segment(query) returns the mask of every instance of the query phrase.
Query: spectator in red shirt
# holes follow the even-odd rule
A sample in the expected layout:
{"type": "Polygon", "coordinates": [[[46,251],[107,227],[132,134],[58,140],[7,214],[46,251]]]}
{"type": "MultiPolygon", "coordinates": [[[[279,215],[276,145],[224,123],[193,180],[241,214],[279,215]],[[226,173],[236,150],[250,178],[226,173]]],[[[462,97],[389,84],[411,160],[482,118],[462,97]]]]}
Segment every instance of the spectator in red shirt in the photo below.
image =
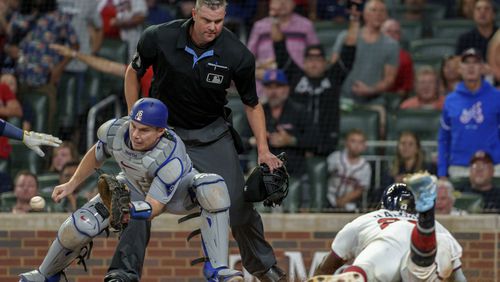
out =
{"type": "MultiPolygon", "coordinates": [[[[399,65],[397,73],[397,76],[393,85],[387,92],[391,92],[396,93],[404,98],[409,94],[413,87],[413,64],[412,59],[410,53],[402,48],[400,48],[399,55],[399,65]]],[[[401,38],[401,29],[400,25],[398,21],[393,19],[387,19],[382,26],[382,32],[388,36],[392,38],[398,42],[400,42],[401,38]]]]}
{"type": "MultiPolygon", "coordinates": [[[[12,117],[22,117],[22,110],[21,106],[19,102],[16,98],[16,96],[11,90],[8,85],[4,83],[0,83],[0,118],[5,119],[12,117]]],[[[8,142],[8,139],[5,137],[0,137],[0,159],[7,159],[12,149],[8,142]]]]}

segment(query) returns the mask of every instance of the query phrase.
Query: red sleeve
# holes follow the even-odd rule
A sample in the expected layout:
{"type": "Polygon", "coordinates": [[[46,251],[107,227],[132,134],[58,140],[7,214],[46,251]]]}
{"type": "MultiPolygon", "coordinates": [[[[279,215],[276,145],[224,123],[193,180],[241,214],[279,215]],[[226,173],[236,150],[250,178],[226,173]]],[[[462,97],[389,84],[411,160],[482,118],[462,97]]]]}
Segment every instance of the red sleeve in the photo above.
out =
{"type": "Polygon", "coordinates": [[[144,75],[141,79],[141,89],[142,97],[149,97],[149,91],[151,83],[153,76],[153,71],[152,67],[149,67],[144,75]]]}
{"type": "Polygon", "coordinates": [[[413,87],[414,74],[413,67],[413,63],[410,54],[406,51],[402,50],[400,58],[400,64],[401,70],[400,70],[402,77],[401,89],[405,90],[407,92],[411,91],[413,87]]]}
{"type": "Polygon", "coordinates": [[[16,99],[16,95],[11,91],[7,84],[1,83],[0,86],[0,98],[4,103],[8,101],[16,99]]]}

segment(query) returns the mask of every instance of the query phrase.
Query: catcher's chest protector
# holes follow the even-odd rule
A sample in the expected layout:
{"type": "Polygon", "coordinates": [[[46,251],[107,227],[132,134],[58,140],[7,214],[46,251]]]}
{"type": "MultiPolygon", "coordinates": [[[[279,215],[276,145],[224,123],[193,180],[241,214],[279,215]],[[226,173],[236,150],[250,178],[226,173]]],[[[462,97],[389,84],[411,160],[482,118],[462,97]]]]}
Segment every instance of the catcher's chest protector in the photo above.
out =
{"type": "Polygon", "coordinates": [[[131,150],[126,144],[125,140],[128,139],[129,117],[118,120],[110,126],[106,136],[108,152],[113,156],[120,167],[127,180],[132,184],[134,189],[139,189],[146,193],[148,192],[152,181],[160,167],[169,160],[177,157],[185,167],[190,167],[191,163],[187,156],[183,142],[178,142],[179,138],[172,133],[173,141],[163,136],[152,150],[145,152],[131,150]]]}

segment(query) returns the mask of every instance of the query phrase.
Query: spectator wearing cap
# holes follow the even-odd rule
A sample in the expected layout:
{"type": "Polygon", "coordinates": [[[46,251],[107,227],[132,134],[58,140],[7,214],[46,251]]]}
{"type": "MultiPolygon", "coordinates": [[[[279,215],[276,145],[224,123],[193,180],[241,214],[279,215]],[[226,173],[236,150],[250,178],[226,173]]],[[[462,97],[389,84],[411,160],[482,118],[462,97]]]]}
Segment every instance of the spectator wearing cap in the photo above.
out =
{"type": "Polygon", "coordinates": [[[327,156],[336,149],[339,136],[339,129],[340,109],[339,102],[341,85],[347,76],[353,64],[355,52],[355,45],[359,27],[359,15],[354,14],[350,22],[348,35],[345,37],[340,60],[336,63],[328,67],[324,49],[320,44],[316,44],[307,46],[303,55],[304,59],[304,64],[303,68],[295,63],[287,49],[285,43],[286,34],[277,28],[273,28],[271,35],[274,43],[275,55],[278,67],[283,69],[290,83],[291,89],[291,98],[302,105],[312,118],[312,125],[315,129],[316,135],[313,141],[315,145],[313,151],[314,155],[327,156]]]}
{"type": "Polygon", "coordinates": [[[470,48],[474,48],[479,51],[482,57],[485,58],[487,53],[488,44],[498,28],[495,24],[495,11],[493,2],[490,0],[477,0],[474,6],[473,17],[476,26],[469,31],[459,36],[456,45],[456,55],[460,54],[470,48]]]}
{"type": "Polygon", "coordinates": [[[465,211],[454,207],[455,200],[454,191],[454,186],[449,180],[441,179],[437,183],[437,196],[436,200],[435,209],[436,214],[451,215],[465,215],[468,213],[465,211]]]}
{"type": "Polygon", "coordinates": [[[463,81],[456,86],[455,90],[446,97],[441,119],[438,144],[438,177],[463,177],[469,174],[469,161],[476,151],[481,150],[487,151],[491,156],[494,165],[500,164],[500,139],[499,135],[500,117],[500,92],[482,78],[483,61],[480,52],[472,48],[463,52],[461,57],[460,70],[463,81]]]}
{"type": "Polygon", "coordinates": [[[500,212],[500,188],[494,186],[493,182],[494,168],[492,156],[483,151],[477,151],[470,161],[470,167],[469,186],[464,188],[463,191],[481,195],[483,199],[483,208],[484,212],[500,212]]]}
{"type": "MultiPolygon", "coordinates": [[[[266,118],[267,134],[270,149],[273,154],[277,154],[284,151],[288,155],[287,169],[291,176],[299,178],[305,171],[304,162],[305,152],[309,147],[308,141],[312,139],[307,136],[311,134],[311,119],[306,110],[299,104],[289,99],[288,100],[290,88],[288,85],[288,80],[284,72],[278,69],[266,71],[262,80],[265,94],[268,100],[263,106],[266,118]]],[[[254,138],[249,138],[250,145],[255,145],[254,138]]],[[[249,136],[249,131],[245,135],[249,136]]]]}

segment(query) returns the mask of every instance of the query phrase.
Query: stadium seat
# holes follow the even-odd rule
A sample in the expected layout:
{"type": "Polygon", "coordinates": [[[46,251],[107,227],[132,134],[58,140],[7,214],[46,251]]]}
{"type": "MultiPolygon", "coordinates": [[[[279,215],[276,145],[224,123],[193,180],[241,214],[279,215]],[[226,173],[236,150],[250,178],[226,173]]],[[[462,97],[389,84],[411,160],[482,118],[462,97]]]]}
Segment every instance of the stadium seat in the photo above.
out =
{"type": "Polygon", "coordinates": [[[315,23],[314,24],[315,29],[319,40],[323,47],[326,53],[327,58],[329,58],[332,52],[332,48],[334,44],[339,33],[347,29],[349,25],[342,23],[335,23],[332,21],[320,21],[315,23]]]}
{"type": "Polygon", "coordinates": [[[0,194],[0,211],[3,212],[10,212],[15,204],[16,202],[16,198],[13,192],[5,192],[0,194]]]}
{"type": "MultiPolygon", "coordinates": [[[[87,72],[86,84],[91,84],[86,86],[87,96],[92,104],[111,94],[121,93],[123,88],[123,78],[117,77],[113,75],[101,73],[97,71],[89,69],[87,72]]],[[[128,57],[127,44],[120,40],[106,39],[98,53],[98,55],[115,62],[126,64],[128,63],[128,57]]]]}
{"type": "Polygon", "coordinates": [[[55,173],[45,173],[37,176],[38,179],[39,189],[48,188],[52,188],[59,184],[59,174],[55,173]]]}
{"type": "MultiPolygon", "coordinates": [[[[475,26],[473,20],[457,19],[448,19],[446,20],[441,20],[433,22],[432,27],[433,33],[433,37],[442,39],[447,38],[453,39],[455,42],[459,36],[464,33],[470,30],[475,26]]],[[[449,54],[455,54],[454,53],[449,54]]]]}
{"type": "MultiPolygon", "coordinates": [[[[441,20],[445,17],[446,11],[446,7],[442,5],[437,4],[427,3],[425,6],[424,10],[424,14],[429,17],[429,20],[441,20]]],[[[398,20],[402,20],[404,19],[404,15],[407,9],[408,8],[404,5],[400,4],[401,5],[395,5],[389,9],[389,12],[392,18],[394,18],[398,20]]]]}
{"type": "Polygon", "coordinates": [[[8,159],[0,159],[0,172],[8,173],[9,169],[9,163],[8,159]]]}
{"type": "Polygon", "coordinates": [[[120,62],[124,64],[128,64],[128,48],[126,43],[120,40],[112,39],[105,39],[98,53],[98,55],[107,59],[111,60],[115,62],[120,62]]]}
{"type": "MultiPolygon", "coordinates": [[[[357,108],[353,110],[348,112],[341,112],[340,123],[341,143],[343,143],[346,133],[353,129],[358,129],[362,130],[365,134],[368,140],[379,140],[379,128],[380,120],[379,113],[369,109],[357,108]]],[[[369,148],[366,153],[371,154],[375,153],[375,148],[369,148]]]]}
{"type": "Polygon", "coordinates": [[[483,199],[481,195],[472,193],[461,193],[459,197],[456,198],[454,206],[455,207],[459,209],[464,210],[470,213],[479,213],[482,211],[483,207],[483,199]]]}
{"type": "Polygon", "coordinates": [[[290,178],[289,183],[289,190],[288,194],[283,203],[284,209],[285,212],[292,213],[297,213],[299,210],[301,206],[301,189],[302,187],[300,181],[297,180],[293,178],[290,178]]]}
{"type": "Polygon", "coordinates": [[[27,149],[25,145],[20,141],[12,141],[11,139],[10,143],[13,149],[10,155],[10,165],[11,177],[15,177],[16,174],[21,170],[25,169],[31,172],[36,174],[41,172],[43,164],[43,158],[39,157],[34,151],[27,149]]]}
{"type": "Polygon", "coordinates": [[[430,66],[434,68],[435,70],[439,70],[441,65],[442,59],[444,56],[440,58],[423,56],[421,55],[413,55],[412,57],[414,70],[417,71],[420,67],[425,66],[430,66]]]}
{"type": "Polygon", "coordinates": [[[310,183],[310,204],[309,208],[310,212],[321,212],[326,206],[326,196],[328,176],[327,166],[326,159],[321,157],[306,158],[306,165],[310,183]]]}
{"type": "Polygon", "coordinates": [[[406,131],[411,131],[416,133],[421,140],[430,140],[437,141],[440,122],[441,112],[432,110],[399,110],[393,115],[389,116],[387,126],[387,140],[397,140],[401,132],[406,131]]]}
{"type": "Polygon", "coordinates": [[[402,41],[405,42],[410,42],[414,40],[420,39],[422,36],[422,25],[420,22],[414,21],[401,21],[400,23],[401,27],[402,41]]]}
{"type": "Polygon", "coordinates": [[[398,93],[392,93],[388,92],[383,94],[385,99],[384,98],[387,112],[389,112],[389,113],[397,111],[401,102],[402,98],[401,97],[398,93]]]}
{"type": "Polygon", "coordinates": [[[455,53],[456,38],[427,38],[425,39],[414,40],[410,42],[410,50],[409,50],[413,57],[418,57],[439,60],[443,58],[443,56],[453,54],[455,53]]]}

